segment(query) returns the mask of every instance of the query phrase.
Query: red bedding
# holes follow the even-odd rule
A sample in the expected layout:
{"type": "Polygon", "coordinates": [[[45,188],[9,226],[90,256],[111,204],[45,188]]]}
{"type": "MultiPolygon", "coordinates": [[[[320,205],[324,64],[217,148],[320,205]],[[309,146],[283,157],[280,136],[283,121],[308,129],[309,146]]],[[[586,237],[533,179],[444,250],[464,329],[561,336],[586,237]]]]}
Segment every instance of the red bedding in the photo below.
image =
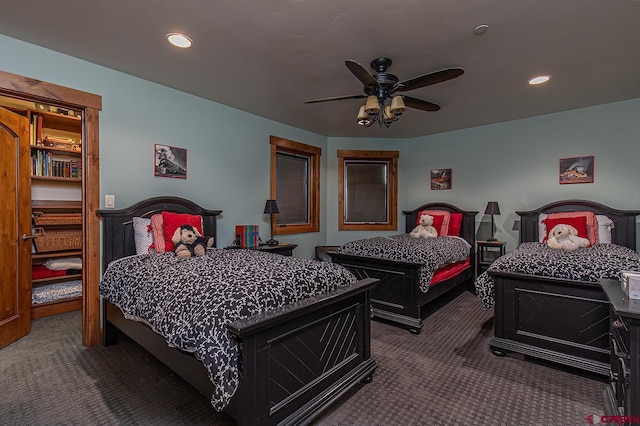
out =
{"type": "Polygon", "coordinates": [[[35,280],[40,279],[67,275],[67,270],[50,270],[43,264],[40,265],[34,265],[32,268],[32,279],[35,280]]]}
{"type": "Polygon", "coordinates": [[[443,267],[438,269],[434,272],[433,276],[429,285],[432,286],[438,283],[454,277],[463,271],[467,269],[470,265],[470,257],[465,258],[467,259],[461,261],[449,264],[443,267]]]}

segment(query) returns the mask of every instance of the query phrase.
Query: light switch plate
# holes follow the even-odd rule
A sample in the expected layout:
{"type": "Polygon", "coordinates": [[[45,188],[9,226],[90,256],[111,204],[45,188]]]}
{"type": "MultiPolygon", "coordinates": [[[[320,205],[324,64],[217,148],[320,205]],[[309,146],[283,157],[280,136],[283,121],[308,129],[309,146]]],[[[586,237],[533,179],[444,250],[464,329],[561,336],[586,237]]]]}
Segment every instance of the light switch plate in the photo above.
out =
{"type": "Polygon", "coordinates": [[[110,209],[111,209],[115,208],[115,195],[105,195],[105,208],[110,209]]]}

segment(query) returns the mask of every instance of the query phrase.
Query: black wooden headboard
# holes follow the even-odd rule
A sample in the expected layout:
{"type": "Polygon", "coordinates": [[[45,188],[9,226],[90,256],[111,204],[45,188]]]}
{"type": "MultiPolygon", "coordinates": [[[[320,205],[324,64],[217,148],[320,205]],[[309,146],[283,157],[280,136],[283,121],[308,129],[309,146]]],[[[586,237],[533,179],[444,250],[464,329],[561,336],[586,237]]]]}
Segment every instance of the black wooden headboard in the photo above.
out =
{"type": "Polygon", "coordinates": [[[591,211],[598,215],[605,215],[611,219],[614,223],[614,227],[612,231],[612,242],[616,244],[636,250],[636,216],[640,215],[640,210],[619,210],[595,202],[584,200],[560,200],[530,211],[516,211],[516,214],[520,216],[520,243],[527,242],[535,242],[539,241],[539,233],[538,218],[541,213],[550,213],[576,211],[591,211]]]}
{"type": "Polygon", "coordinates": [[[410,211],[403,211],[406,221],[405,228],[407,233],[411,232],[415,227],[417,222],[419,212],[423,210],[443,210],[456,213],[462,213],[463,217],[460,232],[460,236],[470,243],[472,248],[472,254],[475,249],[475,237],[476,233],[475,228],[475,219],[478,212],[476,211],[466,211],[452,205],[444,203],[429,203],[410,211]]]}
{"type": "Polygon", "coordinates": [[[183,213],[201,215],[203,219],[203,230],[206,236],[213,236],[217,245],[216,219],[222,210],[208,210],[191,201],[178,197],[154,197],[139,202],[127,208],[118,210],[99,210],[98,214],[102,217],[103,225],[103,268],[105,269],[112,260],[135,254],[135,248],[133,224],[132,217],[149,217],[157,213],[165,212],[183,213]]]}

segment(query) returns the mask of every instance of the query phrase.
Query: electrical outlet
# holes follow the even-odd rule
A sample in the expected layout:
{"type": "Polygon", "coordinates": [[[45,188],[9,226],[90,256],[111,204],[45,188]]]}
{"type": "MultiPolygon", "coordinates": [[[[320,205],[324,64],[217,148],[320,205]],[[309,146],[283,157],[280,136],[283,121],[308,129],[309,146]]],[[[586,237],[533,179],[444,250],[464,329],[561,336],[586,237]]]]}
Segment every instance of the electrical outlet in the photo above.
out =
{"type": "Polygon", "coordinates": [[[110,209],[111,209],[115,208],[115,195],[105,195],[105,208],[110,209]]]}

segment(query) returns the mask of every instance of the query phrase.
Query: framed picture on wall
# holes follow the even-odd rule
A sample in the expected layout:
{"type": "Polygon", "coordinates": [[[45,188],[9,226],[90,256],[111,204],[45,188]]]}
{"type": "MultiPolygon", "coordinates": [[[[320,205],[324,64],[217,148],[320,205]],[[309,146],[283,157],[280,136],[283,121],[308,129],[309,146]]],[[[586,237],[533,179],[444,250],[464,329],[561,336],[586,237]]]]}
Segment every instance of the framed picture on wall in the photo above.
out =
{"type": "Polygon", "coordinates": [[[578,157],[564,158],[559,160],[559,184],[590,183],[594,183],[594,156],[587,156],[583,157],[578,157]]]}
{"type": "Polygon", "coordinates": [[[187,179],[187,150],[183,148],[179,148],[165,145],[155,144],[154,147],[154,156],[155,160],[154,165],[154,176],[187,179]]]}
{"type": "Polygon", "coordinates": [[[430,176],[431,188],[433,190],[448,190],[452,188],[452,169],[436,169],[431,171],[431,178],[430,176]]]}

